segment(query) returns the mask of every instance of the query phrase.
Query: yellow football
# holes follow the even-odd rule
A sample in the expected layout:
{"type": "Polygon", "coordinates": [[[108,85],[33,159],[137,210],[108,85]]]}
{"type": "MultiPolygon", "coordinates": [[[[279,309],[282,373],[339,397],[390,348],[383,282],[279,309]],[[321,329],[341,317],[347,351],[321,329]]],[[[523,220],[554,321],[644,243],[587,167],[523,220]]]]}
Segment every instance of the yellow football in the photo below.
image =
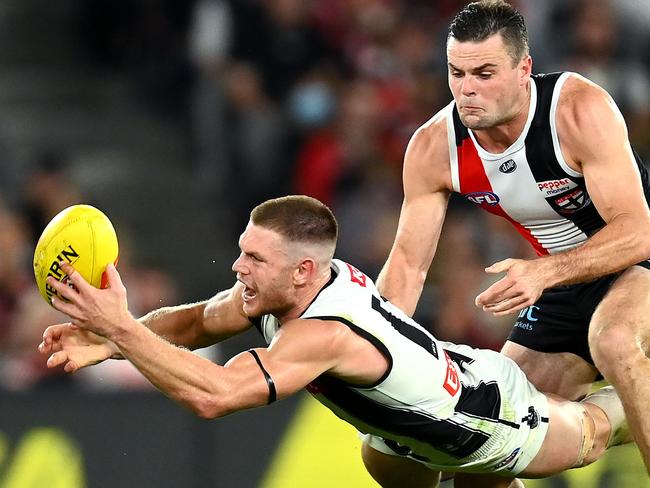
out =
{"type": "Polygon", "coordinates": [[[52,296],[59,297],[56,291],[46,283],[46,278],[52,275],[56,280],[66,282],[67,276],[60,267],[61,262],[69,263],[92,285],[98,288],[106,287],[104,272],[109,263],[117,263],[119,249],[116,233],[112,224],[106,215],[96,208],[89,205],[80,204],[68,207],[56,215],[45,228],[38,241],[35,250],[33,264],[36,282],[42,296],[51,305],[52,296]]]}

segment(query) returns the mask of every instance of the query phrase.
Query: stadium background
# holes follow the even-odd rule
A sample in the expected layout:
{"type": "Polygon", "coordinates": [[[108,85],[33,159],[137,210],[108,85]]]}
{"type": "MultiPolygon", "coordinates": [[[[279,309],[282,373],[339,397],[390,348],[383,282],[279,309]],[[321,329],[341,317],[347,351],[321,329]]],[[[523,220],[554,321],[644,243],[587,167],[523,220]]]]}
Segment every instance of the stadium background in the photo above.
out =
{"type": "MultiPolygon", "coordinates": [[[[35,349],[43,328],[62,319],[37,296],[31,273],[32,246],[45,224],[60,208],[83,201],[100,206],[114,221],[121,243],[121,270],[130,294],[130,309],[137,315],[158,306],[202,299],[232,284],[230,264],[237,254],[236,240],[251,206],[265,198],[288,193],[307,193],[332,206],[342,225],[338,256],[351,261],[374,277],[382,265],[393,238],[401,199],[401,158],[411,132],[451,99],[446,84],[444,45],[449,16],[467,2],[456,0],[113,0],[1,0],[0,5],[0,459],[0,488],[162,487],[331,487],[374,486],[362,469],[356,433],[304,395],[270,407],[211,422],[198,421],[149,387],[125,361],[113,362],[71,376],[46,370],[35,349]]],[[[606,87],[626,114],[634,147],[650,161],[650,3],[644,0],[518,0],[529,26],[535,72],[575,69],[606,87]]],[[[443,339],[498,349],[512,320],[493,320],[473,307],[473,296],[487,285],[483,265],[511,255],[530,255],[525,243],[506,226],[453,199],[443,238],[417,313],[418,320],[443,339]]],[[[618,448],[591,468],[528,484],[534,488],[633,488],[649,486],[634,448],[618,448]]],[[[222,362],[246,346],[262,344],[253,333],[200,353],[222,362]]]]}

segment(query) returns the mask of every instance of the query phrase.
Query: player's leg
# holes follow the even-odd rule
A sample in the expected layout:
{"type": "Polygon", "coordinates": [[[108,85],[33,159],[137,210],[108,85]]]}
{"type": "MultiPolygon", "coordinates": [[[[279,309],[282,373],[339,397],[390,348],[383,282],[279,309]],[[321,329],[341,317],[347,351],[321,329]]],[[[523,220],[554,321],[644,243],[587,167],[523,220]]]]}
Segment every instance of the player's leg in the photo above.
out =
{"type": "Polygon", "coordinates": [[[625,429],[625,418],[622,405],[613,387],[606,387],[587,397],[581,402],[570,402],[557,398],[549,398],[549,428],[540,451],[519,476],[526,477],[537,477],[548,476],[571,468],[585,466],[600,458],[608,447],[630,441],[620,435],[625,429]]]}
{"type": "Polygon", "coordinates": [[[634,266],[623,273],[612,286],[595,310],[591,321],[589,339],[592,357],[605,378],[615,386],[623,403],[633,436],[642,454],[646,467],[650,473],[650,418],[647,411],[650,400],[650,359],[648,355],[650,351],[650,271],[639,266],[634,266]]]}
{"type": "Polygon", "coordinates": [[[375,449],[368,444],[365,440],[362,446],[362,457],[366,468],[375,481],[384,488],[402,488],[406,487],[419,488],[435,488],[439,486],[440,476],[440,472],[432,470],[419,462],[403,457],[386,454],[375,449]]]}
{"type": "MultiPolygon", "coordinates": [[[[579,399],[587,394],[598,373],[594,365],[588,362],[585,357],[588,353],[587,339],[588,319],[580,315],[576,308],[578,286],[547,290],[536,304],[520,313],[508,340],[502,348],[501,353],[513,359],[523,371],[529,380],[539,391],[557,394],[564,398],[579,399]],[[565,345],[574,348],[573,352],[542,352],[562,349],[565,345]]],[[[481,478],[481,488],[508,488],[507,480],[499,476],[490,476],[486,475],[481,478]]],[[[456,477],[455,488],[477,488],[476,476],[465,474],[456,477]]],[[[522,485],[513,484],[512,488],[522,485]]]]}
{"type": "Polygon", "coordinates": [[[577,400],[583,398],[590,390],[592,384],[598,375],[598,371],[594,366],[578,355],[568,352],[549,353],[537,351],[511,341],[506,341],[501,351],[504,355],[513,359],[524,372],[531,383],[541,392],[555,394],[566,399],[577,400]]]}

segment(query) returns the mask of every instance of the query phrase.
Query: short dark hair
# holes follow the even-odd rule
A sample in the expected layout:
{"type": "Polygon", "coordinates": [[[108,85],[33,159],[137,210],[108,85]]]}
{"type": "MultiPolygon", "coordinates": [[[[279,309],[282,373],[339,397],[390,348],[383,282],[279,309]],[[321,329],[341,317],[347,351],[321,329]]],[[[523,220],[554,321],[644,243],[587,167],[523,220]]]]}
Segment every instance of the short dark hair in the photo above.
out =
{"type": "Polygon", "coordinates": [[[290,195],[265,201],[253,209],[250,215],[250,219],[253,224],[277,232],[291,242],[324,243],[336,246],[338,231],[338,224],[332,212],[325,204],[314,198],[302,195],[290,195]]]}
{"type": "Polygon", "coordinates": [[[455,16],[450,25],[448,39],[452,37],[458,41],[463,42],[469,41],[474,42],[480,42],[495,34],[500,33],[510,56],[516,64],[529,53],[528,35],[524,19],[520,12],[511,5],[503,0],[482,0],[469,4],[455,16]]]}

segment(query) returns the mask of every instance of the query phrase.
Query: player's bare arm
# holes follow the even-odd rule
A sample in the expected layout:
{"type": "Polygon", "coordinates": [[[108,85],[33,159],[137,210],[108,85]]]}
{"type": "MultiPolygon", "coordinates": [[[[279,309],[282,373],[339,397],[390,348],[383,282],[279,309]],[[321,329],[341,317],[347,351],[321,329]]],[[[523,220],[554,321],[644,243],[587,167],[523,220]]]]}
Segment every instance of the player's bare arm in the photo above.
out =
{"type": "MultiPolygon", "coordinates": [[[[237,282],[231,289],[223,291],[206,301],[172,307],[165,307],[151,312],[138,320],[159,335],[174,344],[193,349],[209,346],[250,328],[251,324],[243,312],[241,293],[244,285],[237,282]]],[[[63,365],[66,372],[74,372],[82,368],[93,365],[108,359],[123,359],[119,349],[113,342],[88,330],[81,329],[69,322],[48,327],[43,334],[43,340],[38,347],[39,353],[49,356],[47,363],[48,367],[52,368],[63,365]]]]}
{"type": "Polygon", "coordinates": [[[433,119],[418,129],[410,141],[405,154],[403,175],[404,197],[395,240],[386,263],[377,280],[377,286],[382,294],[408,314],[413,315],[424,284],[425,279],[437,247],[452,185],[449,162],[446,121],[439,112],[433,119]]]}
{"type": "Polygon", "coordinates": [[[220,292],[210,299],[202,302],[158,309],[151,312],[138,320],[158,335],[175,344],[194,349],[208,346],[224,340],[249,328],[252,324],[243,311],[243,301],[241,296],[245,286],[238,282],[231,288],[220,292]]]}
{"type": "Polygon", "coordinates": [[[271,400],[284,398],[303,388],[322,373],[331,372],[354,382],[370,382],[381,376],[387,368],[387,363],[369,343],[354,334],[345,326],[336,322],[296,319],[285,324],[267,349],[255,349],[255,355],[249,352],[239,353],[224,366],[220,366],[185,349],[171,344],[135,319],[128,312],[125,289],[114,267],[108,267],[109,289],[99,290],[87,284],[77,272],[67,269],[77,289],[72,289],[58,282],[52,284],[69,302],[55,300],[54,307],[71,317],[74,326],[91,331],[108,339],[117,345],[122,355],[129,360],[159,389],[203,418],[216,418],[239,410],[265,405],[271,400]],[[375,360],[367,360],[370,354],[375,360]]]}
{"type": "Polygon", "coordinates": [[[586,185],[594,205],[607,224],[581,246],[570,251],[532,260],[507,259],[486,269],[490,273],[506,272],[506,276],[477,297],[476,303],[487,311],[500,315],[511,313],[533,304],[545,289],[557,285],[582,282],[619,271],[650,257],[650,214],[645,200],[637,167],[630,147],[624,120],[610,96],[600,87],[577,75],[572,75],[562,90],[557,115],[557,126],[563,156],[570,167],[584,174],[586,185]]]}

